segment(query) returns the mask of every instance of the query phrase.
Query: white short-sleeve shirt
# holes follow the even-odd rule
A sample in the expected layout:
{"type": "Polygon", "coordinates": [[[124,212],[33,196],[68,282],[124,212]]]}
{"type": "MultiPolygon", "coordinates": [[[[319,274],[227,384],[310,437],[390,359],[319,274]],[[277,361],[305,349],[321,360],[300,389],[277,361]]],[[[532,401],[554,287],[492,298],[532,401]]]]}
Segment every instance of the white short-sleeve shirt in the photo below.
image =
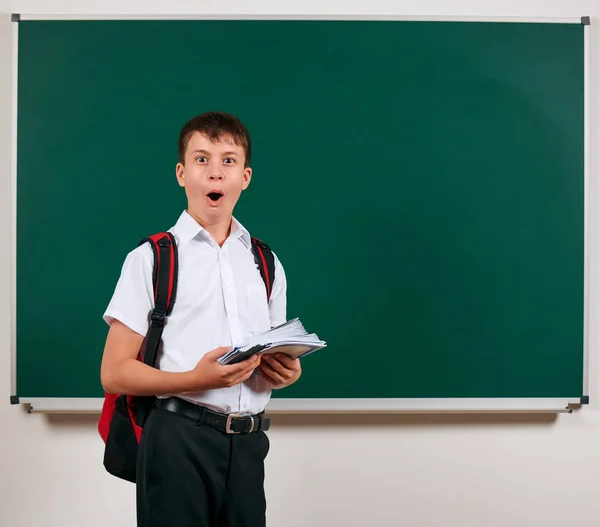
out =
{"type": "MultiPolygon", "coordinates": [[[[213,239],[185,210],[170,231],[177,241],[179,266],[175,306],[163,330],[163,347],[157,358],[157,367],[164,371],[179,372],[192,370],[206,353],[220,346],[238,346],[250,337],[286,321],[286,279],[283,267],[275,254],[275,275],[270,302],[267,302],[266,289],[251,250],[250,233],[234,218],[230,235],[221,248],[213,239]]],[[[104,319],[109,325],[115,318],[139,334],[145,335],[148,329],[149,314],[154,306],[152,279],[153,255],[151,247],[146,243],[136,248],[127,255],[113,295],[104,314],[104,319]]],[[[263,411],[270,398],[271,390],[267,382],[257,375],[252,375],[250,379],[233,387],[181,394],[173,394],[221,412],[249,415],[263,411]]]]}

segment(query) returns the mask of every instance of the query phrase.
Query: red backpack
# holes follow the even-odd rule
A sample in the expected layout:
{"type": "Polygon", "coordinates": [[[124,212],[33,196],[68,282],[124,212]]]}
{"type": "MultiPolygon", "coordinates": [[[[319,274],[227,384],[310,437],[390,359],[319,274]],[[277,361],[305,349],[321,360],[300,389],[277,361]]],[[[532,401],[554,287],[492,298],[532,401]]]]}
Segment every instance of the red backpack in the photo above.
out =
{"type": "MultiPolygon", "coordinates": [[[[125,394],[112,394],[106,393],[98,425],[99,432],[105,444],[104,465],[109,473],[122,479],[136,483],[136,474],[137,452],[144,424],[155,400],[155,396],[133,396],[125,394]]],[[[178,256],[176,241],[171,233],[163,232],[144,239],[139,244],[150,243],[154,256],[153,281],[155,306],[150,316],[150,325],[136,358],[154,368],[159,348],[162,343],[162,334],[165,322],[172,310],[175,302],[177,286],[178,256]]],[[[274,279],[274,256],[269,247],[262,241],[252,237],[252,250],[266,288],[267,299],[270,299],[272,286],[274,279]]]]}

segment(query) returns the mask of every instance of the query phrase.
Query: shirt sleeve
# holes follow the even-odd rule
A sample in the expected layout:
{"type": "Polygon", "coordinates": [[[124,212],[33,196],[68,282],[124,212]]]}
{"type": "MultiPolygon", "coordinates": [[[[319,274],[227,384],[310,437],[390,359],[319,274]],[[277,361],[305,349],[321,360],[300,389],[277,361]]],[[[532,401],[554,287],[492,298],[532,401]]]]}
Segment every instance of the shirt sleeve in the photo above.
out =
{"type": "Polygon", "coordinates": [[[149,326],[149,315],[154,306],[153,286],[152,282],[153,256],[151,247],[145,243],[128,254],[121,269],[121,273],[114,291],[113,295],[103,316],[106,323],[110,325],[114,319],[117,319],[134,331],[141,335],[145,335],[149,326]]]}
{"type": "Polygon", "coordinates": [[[277,256],[273,252],[275,267],[275,276],[269,304],[269,311],[271,327],[275,327],[284,323],[287,321],[286,309],[287,303],[287,281],[284,269],[277,256]]]}

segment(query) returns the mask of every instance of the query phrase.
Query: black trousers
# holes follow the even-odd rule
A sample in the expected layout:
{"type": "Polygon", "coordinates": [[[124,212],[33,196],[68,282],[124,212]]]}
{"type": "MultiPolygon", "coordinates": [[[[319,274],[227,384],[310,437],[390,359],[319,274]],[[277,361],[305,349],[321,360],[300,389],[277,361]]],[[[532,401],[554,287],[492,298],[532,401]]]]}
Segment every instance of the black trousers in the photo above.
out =
{"type": "Polygon", "coordinates": [[[164,409],[154,407],[146,421],[138,453],[137,474],[137,526],[143,527],[264,527],[266,523],[266,504],[264,490],[264,460],[269,450],[269,440],[264,432],[235,435],[230,435],[205,425],[198,426],[196,422],[164,409]]]}

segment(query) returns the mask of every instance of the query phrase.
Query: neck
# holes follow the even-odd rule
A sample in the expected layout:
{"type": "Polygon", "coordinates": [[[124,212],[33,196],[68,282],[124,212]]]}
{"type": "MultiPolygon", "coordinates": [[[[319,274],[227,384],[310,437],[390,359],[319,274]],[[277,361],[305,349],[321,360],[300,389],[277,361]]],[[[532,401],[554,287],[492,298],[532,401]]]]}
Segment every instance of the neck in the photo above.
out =
{"type": "Polygon", "coordinates": [[[230,233],[232,220],[231,215],[230,217],[212,222],[202,218],[189,209],[187,211],[190,216],[207,231],[218,245],[222,246],[230,233]]]}

